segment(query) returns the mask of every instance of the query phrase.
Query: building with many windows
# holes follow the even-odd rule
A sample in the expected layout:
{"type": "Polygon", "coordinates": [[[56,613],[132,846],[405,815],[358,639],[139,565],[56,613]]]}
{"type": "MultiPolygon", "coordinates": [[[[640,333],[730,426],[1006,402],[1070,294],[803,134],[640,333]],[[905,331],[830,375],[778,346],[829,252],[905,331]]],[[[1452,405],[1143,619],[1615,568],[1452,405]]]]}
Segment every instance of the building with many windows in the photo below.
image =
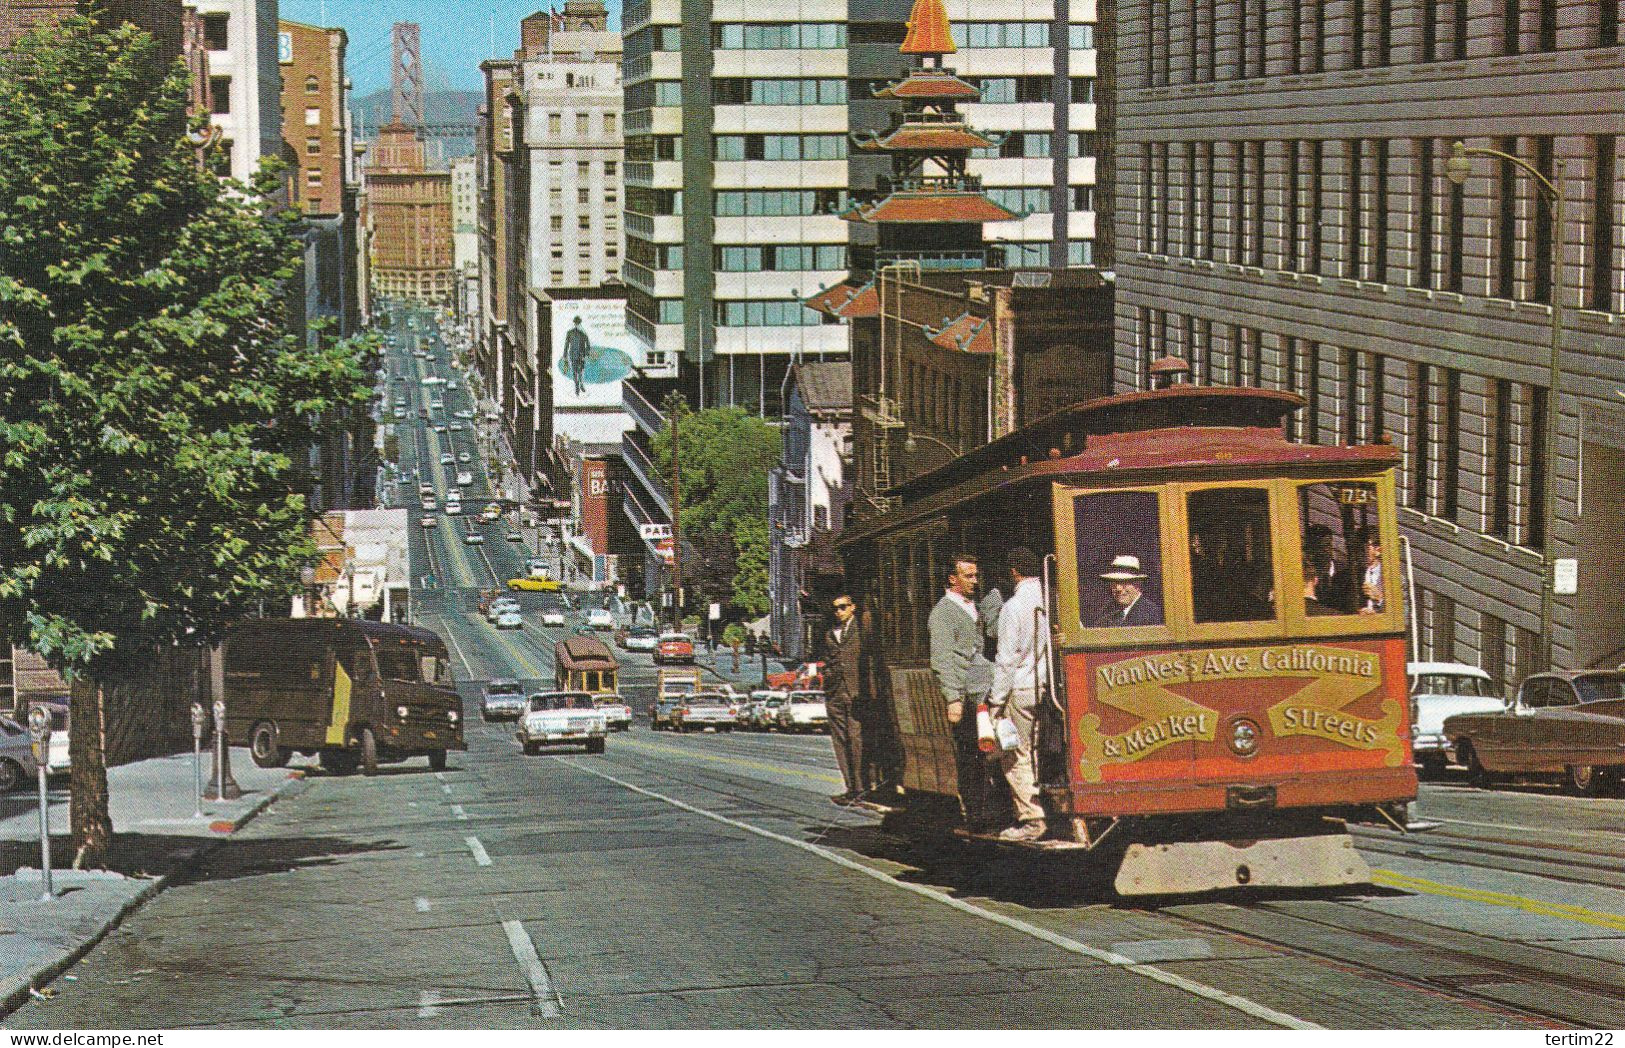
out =
{"type": "Polygon", "coordinates": [[[787,7],[753,8],[736,0],[636,0],[625,7],[626,206],[629,322],[649,375],[673,378],[681,365],[696,400],[741,404],[776,415],[781,383],[792,361],[846,353],[846,331],[801,306],[802,298],[846,275],[846,226],[837,215],[847,200],[848,111],[846,0],[809,0],[787,7]]]}
{"type": "Polygon", "coordinates": [[[455,276],[455,309],[459,318],[467,319],[477,316],[479,298],[478,267],[479,244],[477,159],[473,155],[455,159],[450,166],[452,181],[453,256],[455,276]]]}
{"type": "Polygon", "coordinates": [[[366,172],[372,253],[373,293],[425,303],[450,303],[454,286],[451,176],[449,171],[427,169],[422,131],[399,122],[382,126],[366,172]]]}
{"type": "Polygon", "coordinates": [[[1477,663],[1506,685],[1543,664],[1548,641],[1557,667],[1612,666],[1625,659],[1625,436],[1625,358],[1619,121],[1625,98],[1618,0],[1366,0],[1304,5],[1291,0],[1130,0],[1121,7],[1118,128],[1116,381],[1119,388],[1145,388],[1150,360],[1170,353],[1190,360],[1199,381],[1294,389],[1310,401],[1292,429],[1305,442],[1392,441],[1401,448],[1402,521],[1414,559],[1421,657],[1477,663]],[[1553,304],[1562,306],[1558,390],[1551,386],[1553,304]],[[1563,193],[1562,224],[1541,179],[1563,193]]]}
{"type": "Polygon", "coordinates": [[[262,159],[280,156],[282,139],[281,88],[277,0],[196,0],[192,3],[202,24],[202,34],[208,53],[208,96],[213,125],[220,131],[219,149],[225,154],[229,176],[247,185],[255,177],[262,159]]]}

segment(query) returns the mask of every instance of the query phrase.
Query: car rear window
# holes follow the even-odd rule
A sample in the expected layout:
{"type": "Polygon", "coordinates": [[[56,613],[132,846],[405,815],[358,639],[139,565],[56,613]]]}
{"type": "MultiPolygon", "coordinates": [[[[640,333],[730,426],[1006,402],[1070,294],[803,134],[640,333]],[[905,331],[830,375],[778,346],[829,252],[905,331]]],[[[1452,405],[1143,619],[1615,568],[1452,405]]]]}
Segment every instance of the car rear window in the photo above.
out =
{"type": "Polygon", "coordinates": [[[711,695],[695,695],[688,704],[696,706],[721,706],[726,705],[726,702],[721,696],[711,695]]]}
{"type": "Polygon", "coordinates": [[[1590,675],[1576,678],[1574,682],[1582,702],[1593,702],[1620,699],[1625,699],[1625,673],[1590,675]]]}

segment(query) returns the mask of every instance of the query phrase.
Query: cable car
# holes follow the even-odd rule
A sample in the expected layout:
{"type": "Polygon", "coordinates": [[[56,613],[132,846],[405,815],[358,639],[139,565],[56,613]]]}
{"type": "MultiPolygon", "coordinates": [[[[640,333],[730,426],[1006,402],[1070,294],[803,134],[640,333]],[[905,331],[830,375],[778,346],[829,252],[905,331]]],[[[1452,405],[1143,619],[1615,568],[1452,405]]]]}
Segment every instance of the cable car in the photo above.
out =
{"type": "Polygon", "coordinates": [[[1417,789],[1410,748],[1405,626],[1395,494],[1396,450],[1388,445],[1321,447],[1289,441],[1285,426],[1305,400],[1281,390],[1176,385],[1100,398],[1061,410],[890,490],[895,506],[846,530],[840,540],[848,579],[857,581],[879,659],[872,687],[892,712],[901,746],[905,811],[893,821],[910,828],[975,837],[959,803],[981,771],[956,745],[929,661],[927,619],[960,555],[978,558],[983,586],[1012,590],[1003,555],[1022,544],[1044,559],[1050,650],[1039,669],[1038,772],[1050,836],[1030,847],[1096,853],[1115,862],[1119,894],[1162,894],[1240,886],[1315,886],[1366,883],[1371,875],[1346,832],[1349,820],[1401,824],[1417,789]]]}

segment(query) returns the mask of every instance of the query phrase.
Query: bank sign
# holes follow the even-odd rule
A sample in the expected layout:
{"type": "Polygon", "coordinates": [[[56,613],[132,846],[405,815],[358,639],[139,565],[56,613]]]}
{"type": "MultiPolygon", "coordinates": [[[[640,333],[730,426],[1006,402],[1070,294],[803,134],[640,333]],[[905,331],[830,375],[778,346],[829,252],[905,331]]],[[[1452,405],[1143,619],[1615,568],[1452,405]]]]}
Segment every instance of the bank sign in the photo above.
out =
{"type": "Polygon", "coordinates": [[[1384,677],[1379,646],[1352,647],[1300,642],[1245,648],[1201,649],[1135,655],[1104,663],[1091,661],[1089,710],[1078,718],[1079,770],[1084,782],[1101,782],[1106,766],[1135,763],[1178,743],[1226,743],[1227,725],[1239,717],[1267,726],[1257,752],[1271,753],[1271,740],[1307,739],[1351,750],[1381,752],[1384,765],[1396,766],[1405,756],[1403,703],[1381,695],[1384,677]]]}

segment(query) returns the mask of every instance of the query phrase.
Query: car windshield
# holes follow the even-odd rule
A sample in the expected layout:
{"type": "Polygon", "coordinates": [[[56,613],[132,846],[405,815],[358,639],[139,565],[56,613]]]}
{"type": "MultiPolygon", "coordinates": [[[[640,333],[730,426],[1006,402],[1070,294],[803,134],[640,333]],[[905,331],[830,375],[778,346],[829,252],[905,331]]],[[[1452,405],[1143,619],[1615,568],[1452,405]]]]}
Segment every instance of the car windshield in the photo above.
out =
{"type": "Polygon", "coordinates": [[[580,709],[591,710],[595,708],[592,697],[584,693],[570,693],[533,696],[530,701],[531,712],[580,709]]]}
{"type": "Polygon", "coordinates": [[[666,634],[659,637],[661,643],[679,643],[688,642],[689,638],[685,635],[681,634],[666,634]]]}
{"type": "Polygon", "coordinates": [[[825,701],[825,697],[823,693],[819,692],[800,692],[792,694],[788,700],[793,703],[808,703],[821,702],[825,701]]]}
{"type": "Polygon", "coordinates": [[[724,696],[713,694],[700,694],[692,697],[688,704],[692,706],[721,706],[726,704],[726,700],[724,696]]]}
{"type": "Polygon", "coordinates": [[[1492,682],[1483,678],[1461,674],[1434,673],[1420,675],[1414,694],[1445,696],[1495,697],[1492,682]]]}
{"type": "Polygon", "coordinates": [[[1574,683],[1582,702],[1592,702],[1621,699],[1625,699],[1625,673],[1608,673],[1582,676],[1575,679],[1574,683]]]}
{"type": "Polygon", "coordinates": [[[492,681],[487,686],[487,695],[522,695],[522,688],[517,682],[507,681],[492,681]]]}

